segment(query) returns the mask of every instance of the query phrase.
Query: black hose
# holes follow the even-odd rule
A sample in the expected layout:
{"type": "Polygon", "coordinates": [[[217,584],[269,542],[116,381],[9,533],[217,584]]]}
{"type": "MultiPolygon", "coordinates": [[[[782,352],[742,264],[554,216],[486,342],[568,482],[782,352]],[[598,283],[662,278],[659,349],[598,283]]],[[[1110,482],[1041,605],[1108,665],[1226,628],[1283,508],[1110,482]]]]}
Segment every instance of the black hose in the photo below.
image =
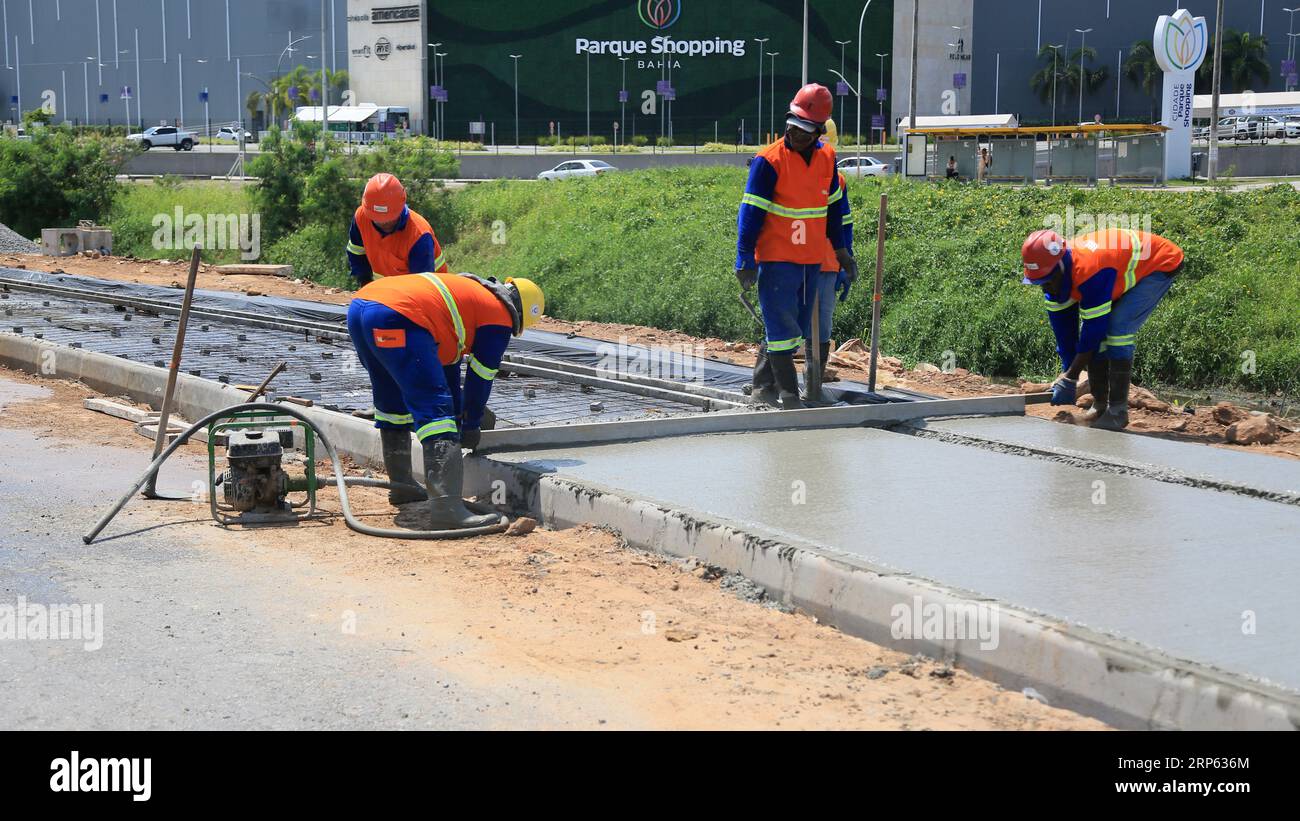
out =
{"type": "Polygon", "coordinates": [[[393,483],[359,477],[345,477],[333,445],[316,424],[303,413],[290,407],[266,403],[245,403],[221,409],[194,423],[171,442],[153,461],[137,481],[98,522],[93,529],[82,537],[85,544],[90,544],[140,489],[157,473],[168,458],[197,432],[214,421],[249,411],[270,411],[295,418],[313,430],[330,458],[344,518],[348,527],[363,534],[384,538],[427,540],[460,538],[502,532],[509,522],[503,515],[497,524],[470,528],[423,531],[372,527],[357,520],[351,511],[346,490],[348,484],[382,487],[390,487],[393,483]]]}

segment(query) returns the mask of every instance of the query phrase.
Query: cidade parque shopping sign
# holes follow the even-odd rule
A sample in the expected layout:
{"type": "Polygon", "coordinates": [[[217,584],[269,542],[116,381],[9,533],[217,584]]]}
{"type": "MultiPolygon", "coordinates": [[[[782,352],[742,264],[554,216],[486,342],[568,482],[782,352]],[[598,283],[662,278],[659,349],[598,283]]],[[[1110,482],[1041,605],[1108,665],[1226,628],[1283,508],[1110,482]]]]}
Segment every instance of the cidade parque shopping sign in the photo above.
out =
{"type": "Polygon", "coordinates": [[[1205,18],[1192,16],[1186,9],[1178,9],[1173,15],[1161,15],[1156,24],[1153,40],[1153,49],[1157,62],[1164,73],[1162,117],[1161,123],[1170,129],[1166,134],[1165,170],[1167,179],[1185,178],[1191,176],[1191,143],[1195,88],[1195,73],[1206,57],[1209,41],[1208,30],[1205,18]]]}

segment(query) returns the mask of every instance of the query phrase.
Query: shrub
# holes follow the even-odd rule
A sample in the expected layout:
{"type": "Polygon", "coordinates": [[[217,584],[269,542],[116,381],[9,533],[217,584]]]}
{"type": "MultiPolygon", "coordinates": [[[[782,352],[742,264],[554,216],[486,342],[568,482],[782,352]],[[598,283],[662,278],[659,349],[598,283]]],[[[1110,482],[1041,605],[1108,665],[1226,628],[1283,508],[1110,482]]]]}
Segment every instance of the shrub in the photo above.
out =
{"type": "Polygon", "coordinates": [[[0,220],[22,235],[34,238],[45,227],[69,227],[81,219],[98,220],[106,218],[122,186],[115,180],[129,158],[138,150],[124,141],[91,135],[78,135],[62,127],[47,127],[38,131],[30,140],[0,140],[0,220]]]}

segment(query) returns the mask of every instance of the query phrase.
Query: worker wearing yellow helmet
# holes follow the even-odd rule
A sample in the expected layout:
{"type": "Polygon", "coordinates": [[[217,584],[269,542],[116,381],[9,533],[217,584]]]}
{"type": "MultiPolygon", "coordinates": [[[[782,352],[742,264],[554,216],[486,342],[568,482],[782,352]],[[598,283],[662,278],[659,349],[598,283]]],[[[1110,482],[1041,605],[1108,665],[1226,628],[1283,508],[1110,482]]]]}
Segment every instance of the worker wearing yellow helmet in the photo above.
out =
{"type": "Polygon", "coordinates": [[[463,505],[463,448],[476,449],[492,385],[510,341],[542,317],[545,297],[538,285],[525,278],[510,278],[503,283],[466,274],[422,273],[376,280],[358,290],[348,309],[348,329],[359,358],[369,375],[385,465],[394,487],[388,499],[395,505],[425,498],[414,481],[411,459],[411,432],[421,443],[434,529],[470,528],[496,522],[497,516],[475,516],[463,505]],[[463,383],[460,364],[467,357],[463,383]]]}

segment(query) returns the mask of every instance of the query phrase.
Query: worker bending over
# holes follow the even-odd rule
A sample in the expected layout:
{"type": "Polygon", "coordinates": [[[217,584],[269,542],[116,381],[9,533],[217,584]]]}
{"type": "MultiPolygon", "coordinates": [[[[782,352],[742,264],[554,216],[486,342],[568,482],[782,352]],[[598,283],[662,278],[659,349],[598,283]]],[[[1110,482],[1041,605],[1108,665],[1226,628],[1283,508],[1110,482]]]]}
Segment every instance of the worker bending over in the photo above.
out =
{"type": "Polygon", "coordinates": [[[1079,236],[1068,242],[1052,230],[1034,231],[1023,243],[1024,283],[1041,286],[1064,372],[1052,385],[1052,405],[1074,404],[1078,377],[1087,369],[1094,403],[1084,418],[1095,427],[1118,431],[1128,426],[1128,403],[1136,334],[1172,285],[1173,278],[1184,266],[1184,252],[1169,239],[1145,232],[1122,229],[1108,229],[1079,236]]]}
{"type": "Polygon", "coordinates": [[[364,191],[362,203],[356,210],[350,227],[347,254],[351,275],[363,286],[373,279],[423,272],[447,273],[448,269],[440,243],[428,222],[407,206],[405,189],[397,178],[387,173],[378,173],[369,180],[364,191]]]}
{"type": "Polygon", "coordinates": [[[463,503],[463,447],[476,448],[492,383],[512,336],[538,321],[544,310],[544,294],[530,279],[510,278],[504,284],[470,275],[423,274],[379,279],[359,289],[348,309],[348,330],[361,362],[369,374],[386,470],[395,486],[388,498],[395,505],[423,499],[412,475],[411,431],[421,443],[434,529],[473,528],[497,521],[498,516],[473,516],[463,503]],[[468,363],[462,388],[460,363],[468,353],[468,363]]]}
{"type": "Polygon", "coordinates": [[[841,216],[828,208],[839,189],[835,150],[820,139],[833,106],[830,90],[816,83],[802,87],[791,103],[783,138],[760,151],[751,163],[747,185],[739,211],[736,275],[744,290],[757,284],[767,340],[754,369],[753,395],[760,400],[785,409],[802,408],[793,357],[803,341],[803,330],[810,322],[812,292],[818,283],[828,240],[850,281],[857,275],[853,260],[844,246],[841,216]]]}

